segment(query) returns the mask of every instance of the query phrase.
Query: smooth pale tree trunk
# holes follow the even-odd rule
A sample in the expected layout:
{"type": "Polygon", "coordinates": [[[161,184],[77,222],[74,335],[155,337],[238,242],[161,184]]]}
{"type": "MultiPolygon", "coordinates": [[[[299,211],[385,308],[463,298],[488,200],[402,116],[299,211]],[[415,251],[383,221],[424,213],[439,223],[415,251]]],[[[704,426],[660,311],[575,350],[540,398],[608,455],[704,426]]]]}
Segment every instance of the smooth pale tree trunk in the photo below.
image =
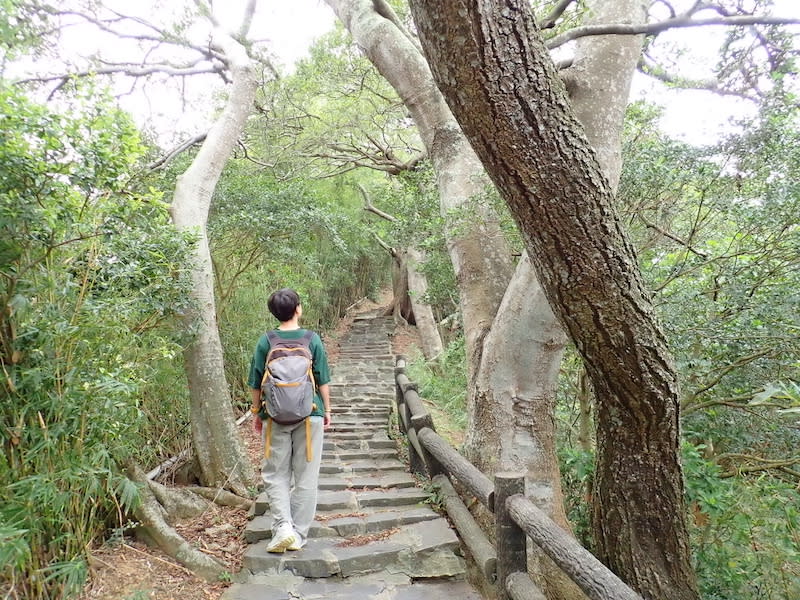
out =
{"type": "MultiPolygon", "coordinates": [[[[481,366],[475,385],[475,393],[468,399],[472,403],[469,413],[482,423],[481,427],[468,426],[464,451],[483,472],[493,473],[503,470],[526,473],[526,493],[536,505],[565,530],[572,532],[564,508],[559,466],[555,450],[556,444],[555,403],[559,369],[567,339],[565,333],[553,314],[526,253],[519,264],[501,305],[491,331],[485,340],[481,366]]],[[[549,599],[586,598],[576,585],[536,547],[532,546],[529,552],[529,572],[549,599]]]]}
{"type": "Polygon", "coordinates": [[[431,306],[423,300],[427,290],[427,277],[415,267],[425,259],[424,252],[413,248],[400,251],[391,250],[393,259],[393,271],[392,276],[393,298],[392,306],[387,313],[392,315],[396,323],[403,322],[416,325],[424,358],[429,361],[433,360],[441,354],[443,348],[443,344],[436,320],[431,306]]]}
{"type": "Polygon", "coordinates": [[[439,357],[444,349],[436,320],[431,307],[424,299],[427,292],[427,278],[417,267],[425,262],[425,256],[424,252],[415,248],[409,248],[405,251],[408,259],[406,260],[409,297],[421,343],[423,355],[427,361],[431,361],[439,357]]]}
{"type": "Polygon", "coordinates": [[[461,125],[517,221],[540,282],[551,305],[582,356],[597,396],[598,442],[598,482],[608,538],[598,540],[607,564],[647,598],[698,599],[684,518],[683,483],[678,451],[678,387],[674,365],[637,265],[636,257],[614,210],[612,189],[580,124],[572,112],[568,96],[536,28],[528,4],[519,0],[502,2],[450,0],[412,0],[412,10],[432,71],[461,125]]]}
{"type": "Polygon", "coordinates": [[[442,214],[448,224],[446,235],[448,249],[458,283],[470,374],[472,379],[482,350],[482,342],[491,325],[513,270],[511,253],[503,237],[496,217],[489,208],[474,200],[483,194],[488,181],[483,174],[482,166],[464,137],[434,81],[424,57],[408,36],[387,16],[380,14],[376,8],[384,3],[370,0],[325,0],[376,68],[395,89],[416,123],[435,170],[442,214]],[[457,214],[474,205],[477,213],[471,211],[468,222],[458,222],[457,214]]]}
{"type": "Polygon", "coordinates": [[[391,314],[396,324],[403,321],[414,324],[414,317],[409,294],[407,260],[404,252],[392,251],[393,262],[392,267],[392,278],[393,300],[391,308],[391,314]]]}
{"type": "Polygon", "coordinates": [[[225,35],[218,38],[228,60],[233,81],[225,108],[212,127],[205,141],[189,167],[178,179],[170,213],[177,228],[197,233],[198,238],[192,274],[194,307],[185,316],[186,325],[194,335],[183,353],[190,394],[190,418],[194,453],[199,465],[202,484],[211,487],[223,487],[243,496],[247,496],[251,469],[235,424],[229,388],[224,375],[223,354],[217,325],[212,262],[209,250],[206,226],[212,196],[217,182],[251,111],[256,87],[255,75],[243,47],[225,35]]]}

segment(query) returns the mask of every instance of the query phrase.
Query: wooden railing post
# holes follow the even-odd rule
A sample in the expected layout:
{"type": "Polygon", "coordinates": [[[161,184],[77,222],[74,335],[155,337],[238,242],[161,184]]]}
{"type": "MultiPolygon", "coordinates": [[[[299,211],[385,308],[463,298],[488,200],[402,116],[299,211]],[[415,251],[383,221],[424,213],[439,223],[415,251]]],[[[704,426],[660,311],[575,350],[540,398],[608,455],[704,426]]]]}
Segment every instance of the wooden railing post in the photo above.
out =
{"type": "Polygon", "coordinates": [[[526,533],[512,520],[506,505],[506,499],[517,494],[524,494],[524,475],[512,472],[498,472],[494,477],[495,496],[494,501],[496,549],[497,555],[497,600],[510,600],[510,596],[506,588],[506,578],[516,572],[527,573],[526,533]]]}

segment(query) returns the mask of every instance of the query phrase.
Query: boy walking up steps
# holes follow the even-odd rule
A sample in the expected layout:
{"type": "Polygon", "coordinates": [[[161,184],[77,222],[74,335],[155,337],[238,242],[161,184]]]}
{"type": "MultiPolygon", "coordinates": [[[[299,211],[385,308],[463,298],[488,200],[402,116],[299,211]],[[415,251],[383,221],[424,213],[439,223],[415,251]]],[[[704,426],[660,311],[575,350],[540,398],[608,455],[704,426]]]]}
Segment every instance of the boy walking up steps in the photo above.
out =
{"type": "Polygon", "coordinates": [[[301,549],[305,544],[316,510],[318,481],[323,443],[323,430],[330,426],[331,419],[329,386],[330,374],[325,349],[318,334],[300,327],[302,307],[298,294],[293,289],[285,288],[273,293],[268,300],[269,311],[280,323],[277,329],[268,331],[259,338],[251,363],[248,384],[251,389],[254,429],[264,440],[264,458],[261,471],[273,521],[272,527],[273,535],[266,551],[276,553],[301,549]]]}

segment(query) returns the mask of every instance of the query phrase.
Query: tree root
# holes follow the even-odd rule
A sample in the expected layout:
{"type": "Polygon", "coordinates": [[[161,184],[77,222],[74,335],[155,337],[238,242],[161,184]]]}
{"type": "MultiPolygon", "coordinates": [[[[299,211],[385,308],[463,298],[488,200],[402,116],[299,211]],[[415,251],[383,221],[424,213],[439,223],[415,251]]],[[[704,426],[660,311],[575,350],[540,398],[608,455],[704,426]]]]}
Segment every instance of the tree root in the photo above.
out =
{"type": "Polygon", "coordinates": [[[222,506],[237,508],[247,511],[253,506],[253,501],[223,489],[194,486],[185,489],[187,491],[202,497],[209,501],[222,506]]]}
{"type": "Polygon", "coordinates": [[[126,475],[140,486],[140,502],[132,512],[140,525],[136,528],[136,534],[150,545],[156,546],[198,576],[209,581],[215,581],[227,569],[224,565],[193,547],[169,524],[179,519],[196,516],[208,509],[210,502],[245,509],[250,509],[252,501],[223,490],[210,488],[196,487],[178,490],[148,480],[146,474],[139,465],[132,461],[126,465],[126,475]]]}

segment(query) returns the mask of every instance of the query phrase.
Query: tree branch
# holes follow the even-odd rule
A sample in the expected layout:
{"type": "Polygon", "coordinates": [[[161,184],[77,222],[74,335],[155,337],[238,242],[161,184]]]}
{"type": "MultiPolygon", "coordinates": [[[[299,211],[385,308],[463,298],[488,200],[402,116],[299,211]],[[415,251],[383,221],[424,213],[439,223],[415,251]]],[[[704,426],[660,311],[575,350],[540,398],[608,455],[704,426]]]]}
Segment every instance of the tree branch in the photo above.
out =
{"type": "Polygon", "coordinates": [[[581,37],[601,35],[654,35],[670,29],[707,26],[712,25],[735,26],[760,25],[800,25],[800,19],[766,16],[744,15],[735,15],[701,19],[693,19],[685,16],[653,23],[640,25],[622,24],[607,24],[589,25],[575,28],[549,39],[546,44],[548,49],[553,49],[581,37]]]}
{"type": "Polygon", "coordinates": [[[717,375],[707,382],[701,387],[693,392],[686,398],[686,402],[689,403],[718,384],[727,374],[756,360],[772,354],[775,350],[772,348],[767,348],[746,356],[739,357],[736,361],[719,369],[717,375]]]}
{"type": "Polygon", "coordinates": [[[372,234],[377,243],[389,253],[392,257],[396,257],[398,252],[388,244],[376,233],[372,231],[372,234]]]}
{"type": "Polygon", "coordinates": [[[240,28],[237,34],[240,40],[245,40],[250,29],[255,12],[257,3],[257,0],[249,0],[247,4],[240,28]]]}
{"type": "Polygon", "coordinates": [[[749,466],[742,466],[734,467],[725,472],[720,474],[720,478],[728,478],[744,474],[770,470],[775,469],[784,471],[788,468],[800,463],[800,457],[784,459],[769,459],[754,455],[734,453],[726,453],[715,457],[714,463],[720,464],[724,461],[732,459],[746,461],[756,463],[749,466]]]}
{"type": "Polygon", "coordinates": [[[702,258],[708,258],[707,254],[701,251],[694,249],[690,244],[674,234],[660,227],[646,219],[640,211],[637,215],[642,222],[648,227],[656,231],[665,237],[674,241],[684,247],[692,253],[702,258]]]}
{"type": "Polygon", "coordinates": [[[175,158],[183,152],[195,145],[203,142],[207,136],[207,132],[203,132],[183,142],[174,148],[168,153],[162,157],[151,163],[146,168],[151,172],[164,167],[175,158]]]}
{"type": "Polygon", "coordinates": [[[397,218],[389,214],[384,212],[377,208],[372,204],[366,191],[362,184],[356,182],[356,186],[361,193],[364,200],[364,210],[371,212],[377,215],[382,218],[391,222],[397,222],[397,218]]]}
{"type": "Polygon", "coordinates": [[[391,22],[409,41],[421,53],[423,52],[418,39],[411,35],[411,34],[403,24],[390,4],[384,0],[373,0],[373,6],[376,12],[377,13],[391,22]]]}
{"type": "Polygon", "coordinates": [[[758,98],[752,96],[740,91],[729,90],[722,87],[719,81],[711,79],[707,80],[692,80],[672,75],[659,65],[649,61],[643,56],[638,65],[638,70],[644,74],[670,86],[679,87],[685,89],[691,89],[708,91],[723,96],[731,96],[740,98],[757,103],[758,98]]]}
{"type": "Polygon", "coordinates": [[[575,0],[560,0],[556,6],[554,6],[550,13],[540,21],[539,25],[542,30],[553,28],[558,20],[565,11],[575,0]]]}

